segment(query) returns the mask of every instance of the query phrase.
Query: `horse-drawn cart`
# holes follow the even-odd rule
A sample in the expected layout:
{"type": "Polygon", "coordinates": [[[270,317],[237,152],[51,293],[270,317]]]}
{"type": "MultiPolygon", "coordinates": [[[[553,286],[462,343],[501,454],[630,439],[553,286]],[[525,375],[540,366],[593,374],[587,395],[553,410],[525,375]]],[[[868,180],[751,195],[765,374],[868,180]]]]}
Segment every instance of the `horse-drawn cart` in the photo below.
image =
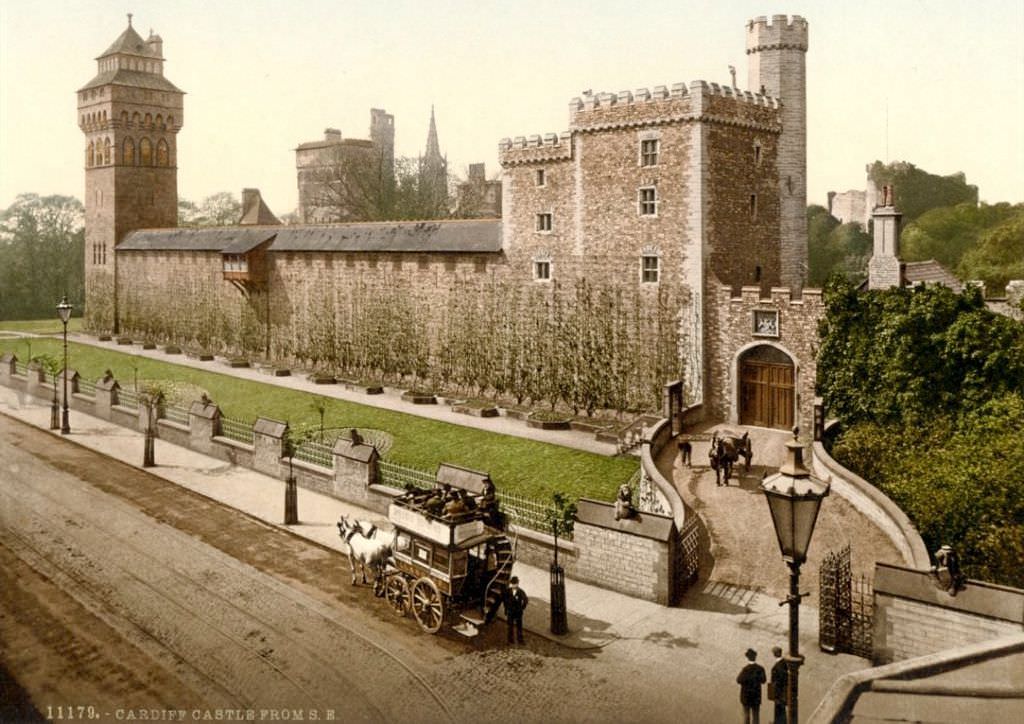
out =
{"type": "Polygon", "coordinates": [[[458,633],[471,636],[478,632],[478,627],[491,621],[504,597],[511,573],[514,557],[512,543],[505,534],[502,518],[497,510],[493,485],[487,475],[443,464],[437,474],[438,484],[433,490],[412,490],[395,499],[389,506],[388,517],[396,529],[391,558],[383,573],[383,594],[393,610],[404,617],[410,610],[424,632],[435,634],[448,621],[458,633]]]}

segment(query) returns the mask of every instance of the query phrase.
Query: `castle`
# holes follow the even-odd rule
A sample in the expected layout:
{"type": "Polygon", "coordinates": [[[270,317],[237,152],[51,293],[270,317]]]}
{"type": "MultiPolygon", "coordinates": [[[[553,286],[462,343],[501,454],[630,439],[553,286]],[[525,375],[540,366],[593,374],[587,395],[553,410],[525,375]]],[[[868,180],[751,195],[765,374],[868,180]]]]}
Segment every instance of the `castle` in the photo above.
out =
{"type": "MultiPolygon", "coordinates": [[[[94,252],[86,258],[86,315],[89,328],[345,370],[414,376],[528,398],[568,399],[582,389],[595,399],[575,400],[571,406],[609,406],[615,399],[628,409],[657,408],[664,383],[682,378],[687,402],[710,418],[784,428],[799,422],[808,430],[813,396],[816,323],[821,314],[820,292],[802,289],[806,268],[806,21],[798,16],[757,17],[747,24],[748,89],[702,81],[572,98],[567,131],[500,141],[502,218],[449,221],[321,224],[323,213],[310,203],[300,225],[278,226],[252,190],[239,227],[176,229],[176,140],[182,124],[182,92],[163,77],[162,41],[155,35],[144,41],[131,26],[98,58],[99,74],[79,91],[80,125],[86,136],[86,237],[94,252]]],[[[372,111],[370,148],[393,148],[393,119],[382,111],[372,111]]],[[[439,154],[423,162],[422,174],[438,174],[443,161],[439,154]]],[[[322,145],[344,144],[330,130],[322,145]]],[[[303,168],[301,145],[296,154],[301,191],[303,168]]],[[[432,116],[428,154],[437,145],[432,116]]]]}

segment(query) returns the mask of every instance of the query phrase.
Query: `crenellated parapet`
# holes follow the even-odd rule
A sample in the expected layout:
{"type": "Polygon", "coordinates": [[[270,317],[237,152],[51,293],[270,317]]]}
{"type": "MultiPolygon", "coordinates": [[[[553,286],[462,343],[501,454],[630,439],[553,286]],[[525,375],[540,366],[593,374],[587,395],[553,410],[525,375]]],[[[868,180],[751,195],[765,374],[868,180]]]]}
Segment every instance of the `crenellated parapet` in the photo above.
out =
{"type": "Polygon", "coordinates": [[[765,16],[758,16],[747,23],[747,54],[767,50],[791,49],[804,51],[808,51],[808,23],[803,17],[796,15],[790,17],[783,14],[772,15],[770,22],[765,16]]]}
{"type": "Polygon", "coordinates": [[[779,309],[788,308],[808,310],[823,310],[822,289],[806,288],[796,291],[788,287],[772,287],[767,291],[758,286],[743,286],[738,289],[723,284],[717,286],[717,301],[720,307],[729,306],[733,307],[750,308],[770,306],[779,309]]]}
{"type": "Polygon", "coordinates": [[[705,122],[754,127],[777,132],[779,128],[779,99],[712,82],[694,81],[689,84],[679,83],[616,93],[589,93],[570,101],[570,128],[581,133],[676,123],[705,122]]]}
{"type": "Polygon", "coordinates": [[[572,144],[571,133],[567,131],[560,134],[550,133],[542,135],[535,134],[528,137],[520,136],[513,139],[505,138],[499,142],[499,162],[503,167],[542,162],[568,160],[572,158],[572,144]]]}

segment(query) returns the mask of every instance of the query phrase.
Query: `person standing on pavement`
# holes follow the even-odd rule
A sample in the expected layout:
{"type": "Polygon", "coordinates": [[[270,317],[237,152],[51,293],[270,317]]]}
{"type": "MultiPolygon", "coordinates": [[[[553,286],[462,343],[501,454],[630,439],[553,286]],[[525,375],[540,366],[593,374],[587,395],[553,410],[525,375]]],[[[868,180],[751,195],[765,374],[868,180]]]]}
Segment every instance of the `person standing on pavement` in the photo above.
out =
{"type": "Polygon", "coordinates": [[[507,622],[507,642],[512,645],[514,634],[516,643],[524,644],[523,631],[523,614],[529,602],[528,596],[519,586],[519,578],[512,575],[504,600],[504,605],[507,622]]]}
{"type": "Polygon", "coordinates": [[[757,652],[749,648],[745,653],[748,661],[737,677],[736,681],[740,686],[740,700],[743,707],[745,724],[759,724],[759,710],[762,700],[761,687],[766,681],[766,674],[764,668],[756,663],[757,652]]]}
{"type": "Polygon", "coordinates": [[[770,694],[769,698],[774,700],[774,724],[786,724],[787,720],[788,688],[788,666],[786,660],[782,658],[782,647],[775,646],[772,651],[776,659],[771,669],[769,688],[770,694]]]}

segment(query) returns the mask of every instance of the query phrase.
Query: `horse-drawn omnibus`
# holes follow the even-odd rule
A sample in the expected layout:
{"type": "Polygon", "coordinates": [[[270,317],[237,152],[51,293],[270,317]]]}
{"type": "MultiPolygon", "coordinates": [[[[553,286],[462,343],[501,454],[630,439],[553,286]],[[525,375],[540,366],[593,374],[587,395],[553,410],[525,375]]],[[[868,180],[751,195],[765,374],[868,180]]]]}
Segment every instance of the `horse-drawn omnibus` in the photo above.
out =
{"type": "Polygon", "coordinates": [[[498,512],[493,484],[487,475],[443,463],[438,470],[436,486],[430,490],[412,490],[398,497],[389,505],[388,518],[396,529],[391,558],[384,571],[383,594],[393,610],[404,617],[410,610],[424,632],[435,634],[448,621],[458,633],[474,636],[480,626],[491,621],[504,597],[511,574],[514,557],[513,544],[505,534],[503,516],[498,512]]]}

